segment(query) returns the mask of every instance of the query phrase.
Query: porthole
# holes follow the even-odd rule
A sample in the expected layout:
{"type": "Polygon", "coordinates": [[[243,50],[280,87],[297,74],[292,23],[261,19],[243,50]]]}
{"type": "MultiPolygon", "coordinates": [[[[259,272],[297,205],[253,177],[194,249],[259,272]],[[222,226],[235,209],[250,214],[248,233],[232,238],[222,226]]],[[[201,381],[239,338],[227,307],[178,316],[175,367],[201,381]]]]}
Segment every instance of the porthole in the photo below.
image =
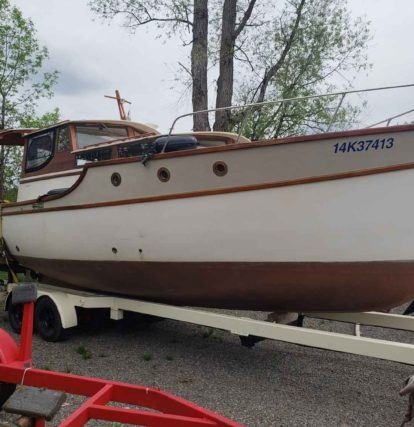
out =
{"type": "Polygon", "coordinates": [[[116,186],[116,187],[120,185],[122,180],[121,177],[122,176],[118,173],[116,172],[111,175],[111,181],[112,185],[116,186]]]}
{"type": "Polygon", "coordinates": [[[15,247],[17,252],[20,252],[20,250],[19,246],[16,245],[15,247]]]}
{"type": "Polygon", "coordinates": [[[170,172],[167,168],[163,167],[159,169],[158,168],[157,174],[158,178],[161,182],[165,182],[169,181],[171,176],[170,172]]]}
{"type": "Polygon", "coordinates": [[[225,176],[228,172],[228,168],[226,163],[222,161],[218,161],[213,164],[213,172],[218,176],[225,176]]]}
{"type": "Polygon", "coordinates": [[[117,254],[118,251],[116,247],[112,247],[112,252],[115,254],[117,254]]]}

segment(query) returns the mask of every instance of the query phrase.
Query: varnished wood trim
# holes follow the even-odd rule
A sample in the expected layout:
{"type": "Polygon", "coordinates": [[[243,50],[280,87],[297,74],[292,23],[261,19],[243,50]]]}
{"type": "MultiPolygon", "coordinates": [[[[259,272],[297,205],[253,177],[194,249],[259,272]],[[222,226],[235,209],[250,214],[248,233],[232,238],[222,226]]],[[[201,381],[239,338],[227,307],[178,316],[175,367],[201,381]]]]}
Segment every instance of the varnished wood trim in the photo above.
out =
{"type": "MultiPolygon", "coordinates": [[[[40,208],[21,211],[9,212],[2,211],[2,216],[16,215],[69,210],[87,209],[105,207],[152,202],[159,201],[216,195],[230,193],[259,190],[279,187],[305,184],[326,181],[364,176],[381,173],[384,173],[414,168],[414,163],[403,164],[385,167],[380,167],[349,172],[296,179],[282,181],[232,187],[181,193],[170,194],[112,201],[77,205],[62,206],[47,208],[40,208]]],[[[3,209],[20,205],[19,203],[3,205],[3,209]]],[[[31,204],[38,202],[40,200],[32,200],[31,204]]],[[[24,201],[24,205],[29,204],[24,201]]],[[[80,179],[76,182],[79,183],[80,179]]]]}
{"type": "Polygon", "coordinates": [[[71,145],[71,152],[72,152],[77,149],[76,144],[76,137],[75,128],[73,124],[69,124],[71,125],[68,125],[70,135],[71,145]]]}
{"type": "Polygon", "coordinates": [[[64,173],[58,174],[60,173],[52,174],[36,178],[26,178],[22,181],[21,179],[20,184],[24,184],[33,182],[43,180],[53,179],[63,177],[80,175],[81,173],[80,169],[78,172],[72,172],[64,173]]]}

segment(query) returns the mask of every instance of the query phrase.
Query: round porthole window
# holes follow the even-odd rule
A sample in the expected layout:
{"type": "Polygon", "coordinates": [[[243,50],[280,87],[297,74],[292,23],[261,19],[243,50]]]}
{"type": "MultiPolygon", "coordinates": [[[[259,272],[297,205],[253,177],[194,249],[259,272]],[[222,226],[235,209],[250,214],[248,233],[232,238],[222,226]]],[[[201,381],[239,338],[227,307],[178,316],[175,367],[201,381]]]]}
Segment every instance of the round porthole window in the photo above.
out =
{"type": "Polygon", "coordinates": [[[122,176],[118,173],[116,172],[111,175],[111,181],[112,185],[116,186],[116,187],[120,185],[122,180],[121,177],[122,176]]]}
{"type": "Polygon", "coordinates": [[[213,172],[218,176],[225,176],[228,172],[228,168],[226,163],[222,161],[218,161],[213,164],[213,172]]]}
{"type": "Polygon", "coordinates": [[[158,168],[157,174],[158,178],[161,182],[165,182],[169,181],[171,176],[170,172],[167,168],[163,167],[159,169],[158,168]]]}

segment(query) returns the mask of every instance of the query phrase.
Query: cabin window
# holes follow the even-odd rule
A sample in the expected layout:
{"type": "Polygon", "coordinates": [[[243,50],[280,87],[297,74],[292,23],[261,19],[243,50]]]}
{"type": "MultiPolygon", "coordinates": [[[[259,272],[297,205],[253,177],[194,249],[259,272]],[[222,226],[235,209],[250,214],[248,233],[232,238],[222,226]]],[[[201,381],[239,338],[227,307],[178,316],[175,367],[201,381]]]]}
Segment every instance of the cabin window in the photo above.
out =
{"type": "Polygon", "coordinates": [[[129,143],[128,145],[120,146],[118,148],[118,157],[125,157],[140,156],[144,153],[145,149],[144,144],[141,142],[137,143],[129,143]]]}
{"type": "Polygon", "coordinates": [[[87,146],[92,145],[98,144],[115,140],[128,137],[127,127],[108,126],[104,124],[100,124],[98,125],[78,125],[75,127],[77,144],[78,148],[83,148],[87,146]]]}
{"type": "Polygon", "coordinates": [[[108,160],[111,159],[111,148],[104,148],[106,149],[92,150],[79,153],[76,154],[76,165],[79,166],[89,162],[108,160]]]}
{"type": "Polygon", "coordinates": [[[66,126],[58,129],[57,134],[57,151],[60,152],[71,151],[71,143],[70,139],[69,128],[66,126]]]}
{"type": "Polygon", "coordinates": [[[53,148],[54,132],[50,131],[41,135],[31,137],[28,142],[28,149],[26,159],[26,171],[35,170],[40,168],[46,165],[52,157],[53,153],[53,148]]]}

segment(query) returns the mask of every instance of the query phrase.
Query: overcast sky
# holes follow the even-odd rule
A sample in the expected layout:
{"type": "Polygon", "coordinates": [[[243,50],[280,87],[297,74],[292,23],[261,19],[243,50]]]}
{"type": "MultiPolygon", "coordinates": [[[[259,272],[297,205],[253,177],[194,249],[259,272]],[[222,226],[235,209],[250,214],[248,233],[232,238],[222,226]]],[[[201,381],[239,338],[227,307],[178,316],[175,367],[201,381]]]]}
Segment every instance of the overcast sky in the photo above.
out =
{"type": "MultiPolygon", "coordinates": [[[[87,0],[10,0],[35,22],[40,40],[49,48],[50,59],[46,67],[60,71],[59,83],[56,88],[54,98],[41,103],[40,111],[48,111],[58,105],[63,119],[108,118],[119,118],[115,102],[105,99],[103,94],[112,94],[117,87],[122,95],[132,102],[131,116],[133,120],[160,125],[160,130],[166,130],[176,115],[190,111],[190,94],[182,97],[183,87],[172,89],[178,70],[178,61],[184,62],[188,52],[178,40],[163,41],[155,38],[155,28],[141,29],[134,36],[115,23],[103,23],[94,17],[87,5],[87,0]]],[[[363,16],[371,22],[372,41],[369,46],[369,62],[374,65],[368,76],[361,75],[354,84],[355,88],[362,88],[414,83],[414,0],[349,0],[349,8],[355,16],[363,16]]],[[[376,95],[368,97],[369,105],[364,120],[372,122],[414,107],[414,89],[405,89],[390,95],[376,95]]],[[[406,119],[414,120],[414,114],[406,119]]]]}

